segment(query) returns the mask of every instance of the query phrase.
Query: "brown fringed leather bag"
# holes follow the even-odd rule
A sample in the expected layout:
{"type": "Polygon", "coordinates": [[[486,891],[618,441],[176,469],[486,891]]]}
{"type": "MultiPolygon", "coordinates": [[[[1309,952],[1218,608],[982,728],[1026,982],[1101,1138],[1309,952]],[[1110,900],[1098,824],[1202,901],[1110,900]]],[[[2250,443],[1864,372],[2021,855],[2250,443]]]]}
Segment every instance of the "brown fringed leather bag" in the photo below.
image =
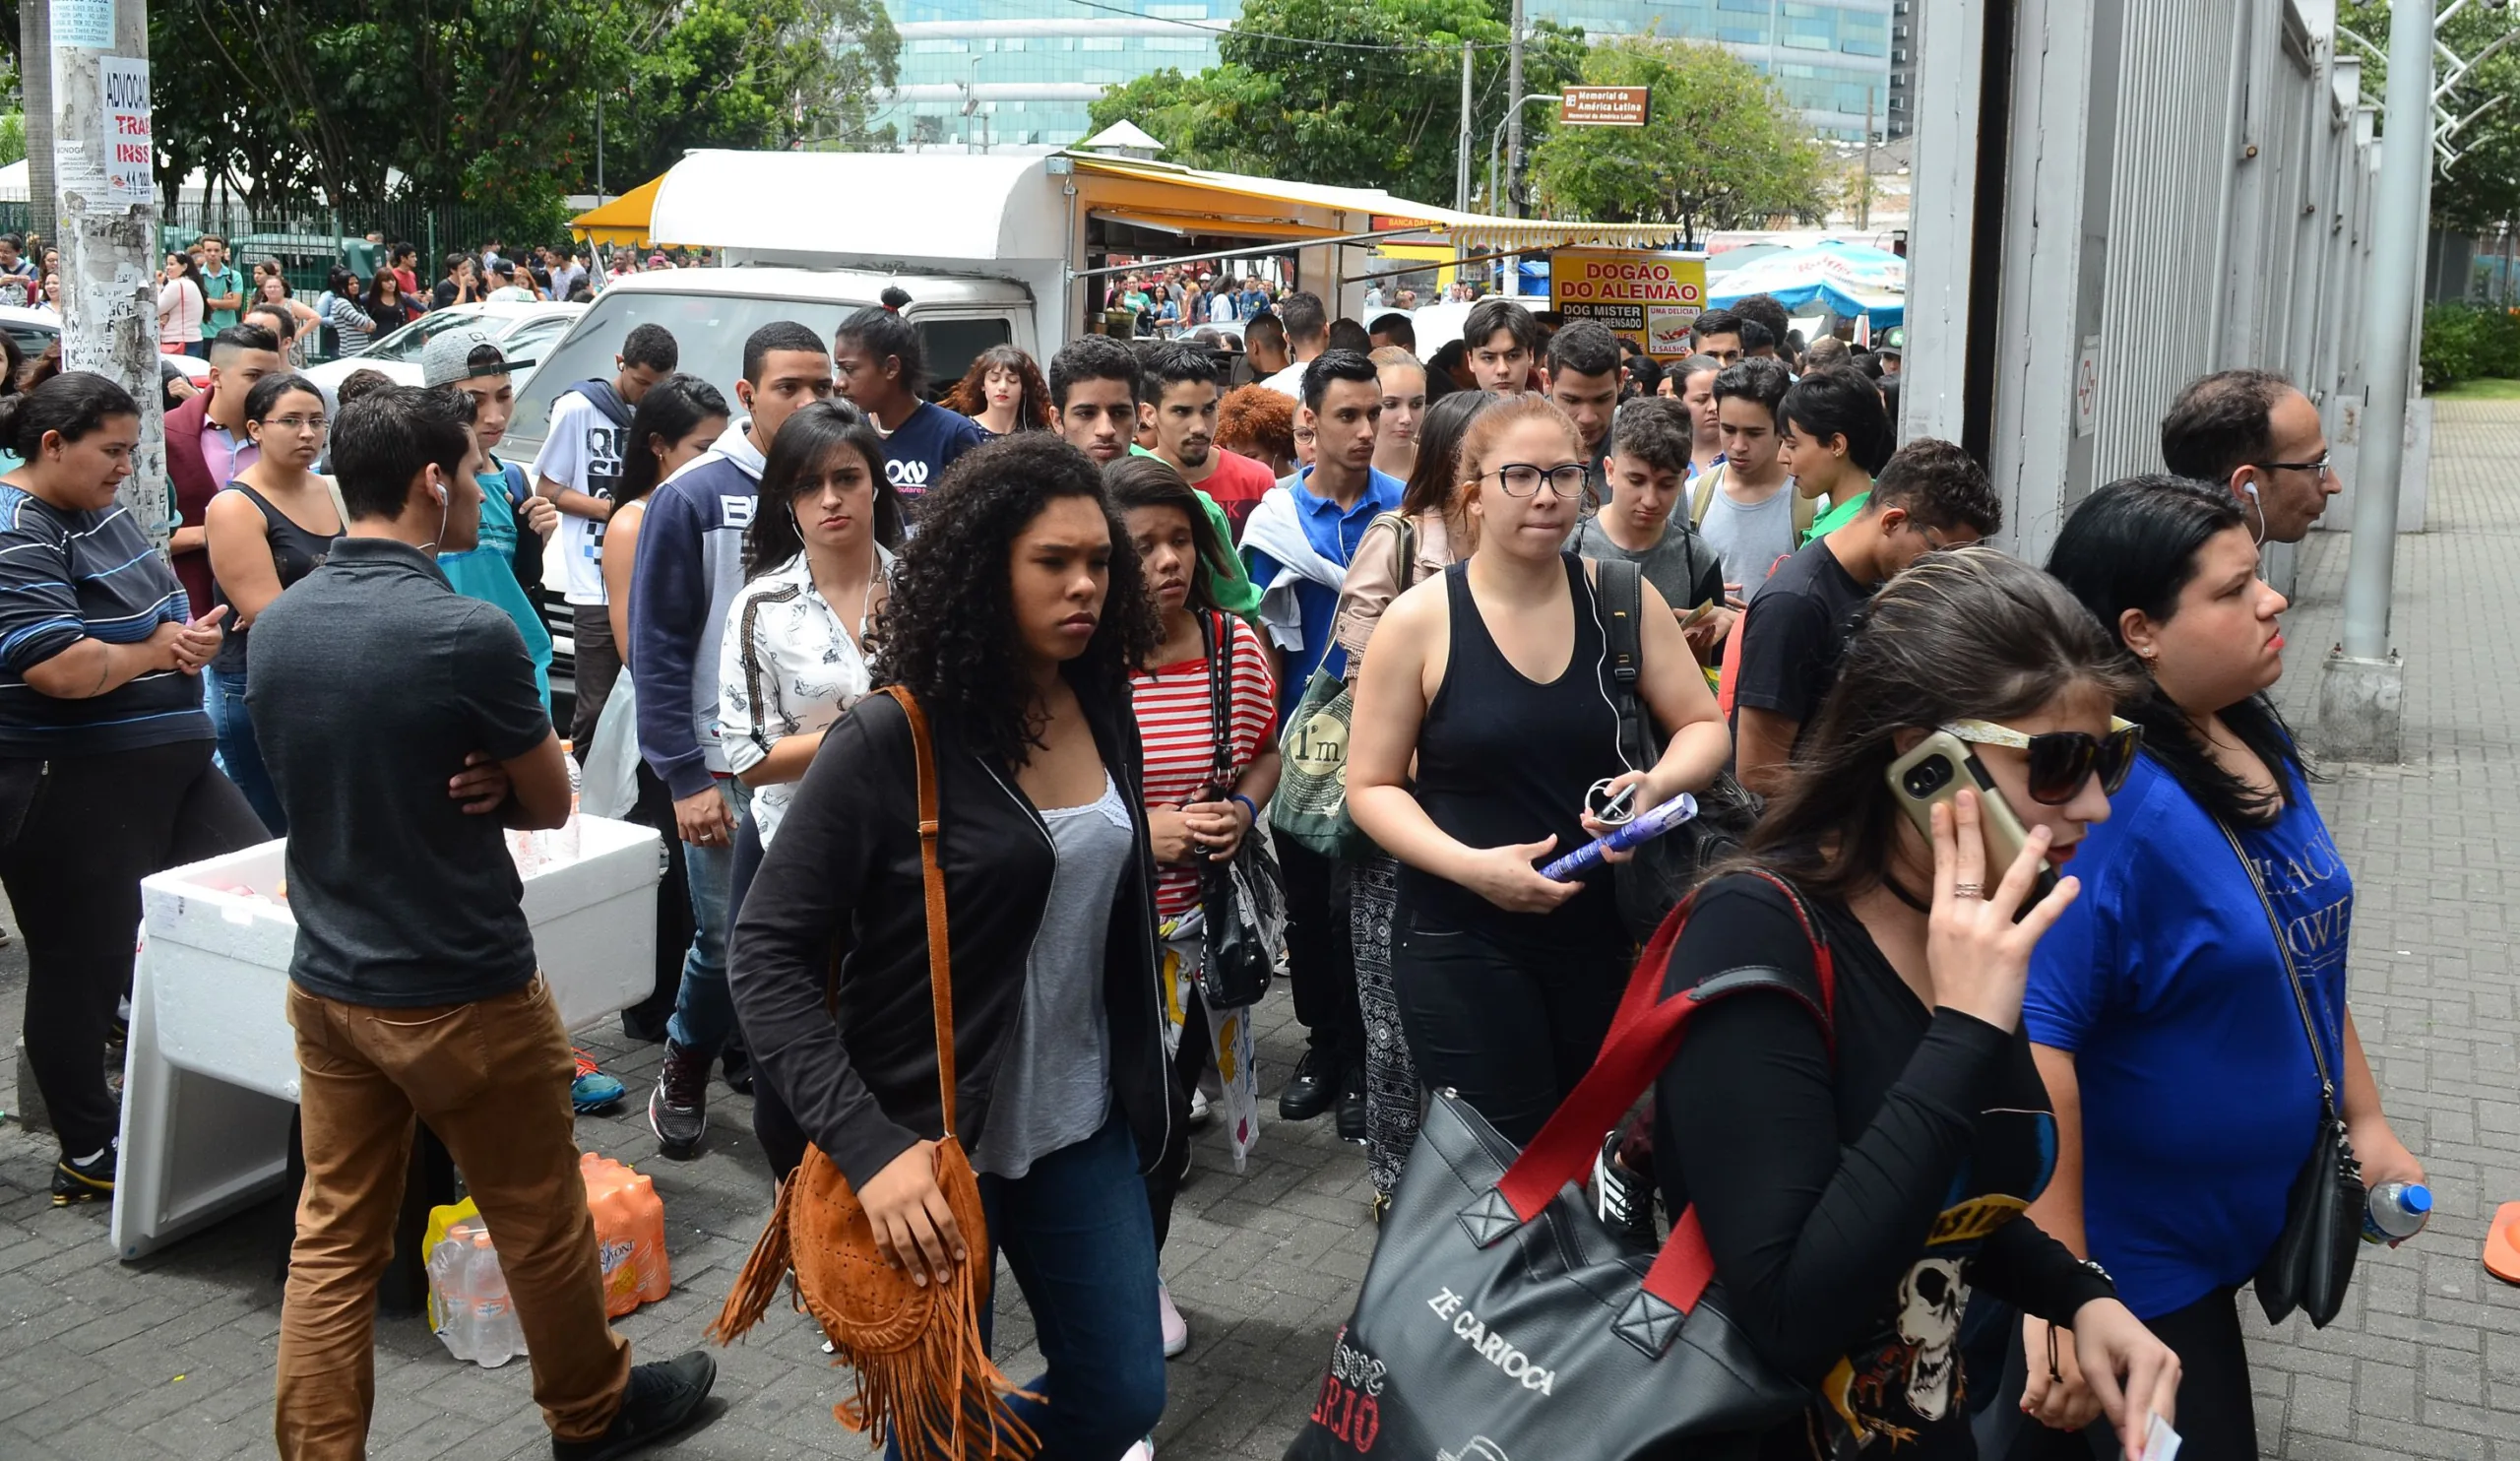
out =
{"type": "Polygon", "coordinates": [[[983,1213],[975,1172],[955,1133],[956,1076],[945,891],[937,851],[939,820],[932,746],[923,713],[909,691],[895,685],[875,692],[895,698],[908,718],[914,742],[917,807],[943,1129],[934,1153],[936,1178],[970,1254],[944,1283],[919,1286],[879,1257],[869,1221],[846,1177],[816,1146],[782,1187],[768,1225],[709,1335],[728,1344],[755,1326],[790,1270],[796,1304],[814,1316],[833,1343],[837,1364],[855,1370],[855,1394],[834,1407],[837,1420],[849,1429],[896,1440],[906,1461],[950,1461],[983,1456],[1025,1461],[1039,1449],[1039,1438],[1008,1407],[1007,1396],[1021,1393],[983,1352],[977,1321],[991,1288],[983,1213]]]}

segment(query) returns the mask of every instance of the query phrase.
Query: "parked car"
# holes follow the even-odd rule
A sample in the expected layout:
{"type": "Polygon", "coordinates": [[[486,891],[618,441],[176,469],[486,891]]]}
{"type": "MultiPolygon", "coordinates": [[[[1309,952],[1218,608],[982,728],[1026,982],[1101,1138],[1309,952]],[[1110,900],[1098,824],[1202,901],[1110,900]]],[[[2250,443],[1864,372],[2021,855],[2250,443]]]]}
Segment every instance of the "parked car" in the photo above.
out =
{"type": "MultiPolygon", "coordinates": [[[[847,315],[877,300],[884,287],[899,285],[914,296],[904,313],[925,346],[932,397],[954,385],[978,353],[995,345],[1036,339],[1032,292],[1013,280],[772,267],[676,269],[626,276],[611,282],[542,359],[532,382],[520,386],[516,412],[499,453],[506,460],[531,464],[547,432],[552,403],[578,381],[614,375],[614,360],[628,332],[640,324],[660,323],[676,337],[680,371],[708,380],[732,400],[745,339],[762,324],[796,320],[828,344],[847,315]]],[[[548,544],[541,606],[555,643],[552,682],[555,714],[566,724],[563,700],[573,697],[574,644],[570,612],[560,591],[567,574],[556,534],[548,544]]]]}
{"type": "Polygon", "coordinates": [[[537,301],[497,301],[455,306],[432,312],[376,340],[363,355],[338,357],[310,367],[304,372],[322,391],[329,407],[334,405],[337,386],[354,370],[376,368],[404,385],[422,385],[420,355],[429,339],[448,329],[473,324],[489,329],[512,359],[537,362],[518,368],[513,379],[521,395],[528,386],[541,358],[589,307],[583,304],[537,301]]]}

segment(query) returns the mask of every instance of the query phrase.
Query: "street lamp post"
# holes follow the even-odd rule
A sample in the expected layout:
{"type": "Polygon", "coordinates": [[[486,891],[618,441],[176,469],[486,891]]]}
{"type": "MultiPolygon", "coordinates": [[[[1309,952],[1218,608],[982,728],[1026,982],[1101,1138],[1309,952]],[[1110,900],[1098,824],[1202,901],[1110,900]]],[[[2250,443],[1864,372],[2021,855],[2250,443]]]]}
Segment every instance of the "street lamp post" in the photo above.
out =
{"type": "Polygon", "coordinates": [[[1498,191],[1498,159],[1508,124],[1518,118],[1524,105],[1534,101],[1558,101],[1562,99],[1560,94],[1527,94],[1516,99],[1491,133],[1491,146],[1488,172],[1487,207],[1501,217],[1503,212],[1499,207],[1501,196],[1498,191]]]}

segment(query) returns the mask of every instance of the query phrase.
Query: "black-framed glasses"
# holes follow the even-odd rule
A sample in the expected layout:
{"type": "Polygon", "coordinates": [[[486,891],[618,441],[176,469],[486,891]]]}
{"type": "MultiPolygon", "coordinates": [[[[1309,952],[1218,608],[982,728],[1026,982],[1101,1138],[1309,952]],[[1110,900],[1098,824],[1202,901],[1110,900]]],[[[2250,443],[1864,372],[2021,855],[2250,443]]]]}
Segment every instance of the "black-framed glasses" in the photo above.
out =
{"type": "Polygon", "coordinates": [[[2091,777],[2099,776],[2104,794],[2116,794],[2129,773],[2142,742],[2142,728],[2112,716],[2110,732],[2103,738],[2079,730],[2027,733],[1989,722],[1966,719],[1941,726],[1941,730],[1967,742],[2007,746],[2028,751],[2028,788],[2033,798],[2043,804],[2060,805],[2072,800],[2091,777]]]}
{"type": "Polygon", "coordinates": [[[1581,503],[1585,498],[1589,470],[1585,464],[1570,463],[1550,468],[1543,468],[1529,464],[1514,463],[1501,466],[1493,472],[1501,487],[1509,496],[1528,499],[1536,497],[1543,483],[1556,496],[1581,503]]]}
{"type": "Polygon", "coordinates": [[[2297,462],[2272,462],[2251,464],[2261,471],[2271,472],[2284,471],[2299,471],[2315,473],[2323,477],[2332,473],[2331,454],[2323,452],[2320,457],[2312,461],[2297,462]]]}

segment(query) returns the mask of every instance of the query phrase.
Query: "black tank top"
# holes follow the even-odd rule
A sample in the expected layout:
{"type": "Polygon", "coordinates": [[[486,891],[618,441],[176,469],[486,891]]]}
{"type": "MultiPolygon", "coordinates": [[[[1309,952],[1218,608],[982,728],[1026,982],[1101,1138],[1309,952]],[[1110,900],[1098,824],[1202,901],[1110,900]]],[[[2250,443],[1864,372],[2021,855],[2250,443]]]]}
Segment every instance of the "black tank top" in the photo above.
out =
{"type": "MultiPolygon", "coordinates": [[[[232,479],[227,486],[245,495],[266,518],[266,536],[281,588],[284,591],[322,565],[337,535],[314,534],[296,523],[255,489],[232,479]]],[[[220,677],[243,683],[248,675],[248,642],[250,627],[228,627],[212,667],[220,677]]],[[[214,582],[214,604],[225,605],[231,603],[223,587],[214,582]]]]}
{"type": "MultiPolygon", "coordinates": [[[[1482,848],[1558,838],[1551,858],[1590,841],[1579,820],[1592,783],[1626,771],[1617,746],[1618,726],[1606,675],[1605,637],[1581,558],[1563,554],[1573,603],[1574,645],[1565,668],[1550,684],[1534,683],[1507,661],[1490,636],[1468,584],[1465,561],[1444,570],[1450,621],[1448,657],[1442,684],[1424,716],[1418,742],[1417,797],[1436,826],[1468,847],[1482,848]]],[[[1585,891],[1549,915],[1511,914],[1460,885],[1402,865],[1398,900],[1417,925],[1473,928],[1518,943],[1597,949],[1625,942],[1608,867],[1597,865],[1584,877],[1585,891]]]]}

